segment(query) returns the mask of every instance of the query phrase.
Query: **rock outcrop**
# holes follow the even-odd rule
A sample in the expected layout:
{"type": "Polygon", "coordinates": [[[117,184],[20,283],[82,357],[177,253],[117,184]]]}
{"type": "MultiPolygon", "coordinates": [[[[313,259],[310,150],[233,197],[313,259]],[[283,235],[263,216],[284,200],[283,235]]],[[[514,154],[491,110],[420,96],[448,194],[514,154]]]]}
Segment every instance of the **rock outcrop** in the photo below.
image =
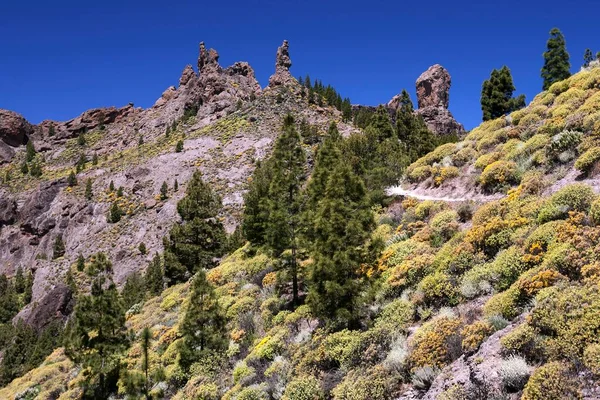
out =
{"type": "Polygon", "coordinates": [[[126,106],[120,108],[114,107],[108,107],[91,109],[84,112],[77,117],[65,122],[61,122],[46,120],[41,123],[36,127],[39,133],[48,135],[51,128],[54,130],[54,139],[67,139],[77,137],[79,134],[91,131],[110,124],[122,122],[135,112],[135,107],[131,103],[126,106]]]}
{"type": "Polygon", "coordinates": [[[287,85],[296,81],[289,71],[289,70],[292,65],[291,59],[289,55],[289,44],[287,40],[284,40],[282,45],[278,49],[276,54],[275,73],[270,77],[269,82],[269,87],[274,87],[283,85],[287,85]]]}
{"type": "Polygon", "coordinates": [[[218,118],[228,114],[236,110],[238,101],[247,101],[259,94],[261,90],[253,70],[249,64],[245,62],[237,62],[224,70],[218,63],[219,55],[215,49],[206,50],[204,42],[200,43],[200,52],[198,60],[199,74],[200,100],[200,107],[198,111],[198,119],[202,119],[209,116],[218,118]]]}
{"type": "Polygon", "coordinates": [[[0,140],[9,146],[16,147],[27,143],[29,135],[31,135],[34,131],[33,126],[21,115],[12,111],[0,109],[0,140]]]}
{"type": "Polygon", "coordinates": [[[448,109],[449,103],[449,92],[451,85],[451,79],[450,75],[446,69],[440,65],[436,64],[420,75],[416,82],[416,87],[418,103],[418,107],[417,114],[422,116],[430,130],[438,134],[463,134],[465,131],[463,126],[456,121],[448,109]]]}
{"type": "Polygon", "coordinates": [[[55,321],[65,322],[73,310],[75,301],[72,291],[69,287],[63,284],[59,284],[43,296],[37,303],[35,307],[28,307],[21,311],[15,319],[21,319],[39,332],[51,323],[55,321]]]}

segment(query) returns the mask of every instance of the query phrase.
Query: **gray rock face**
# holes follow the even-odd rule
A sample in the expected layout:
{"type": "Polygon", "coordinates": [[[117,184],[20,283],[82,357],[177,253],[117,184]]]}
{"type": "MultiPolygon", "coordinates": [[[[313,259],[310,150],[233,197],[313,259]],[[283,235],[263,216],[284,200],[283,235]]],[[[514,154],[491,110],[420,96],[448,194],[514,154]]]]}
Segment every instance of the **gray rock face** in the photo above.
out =
{"type": "Polygon", "coordinates": [[[273,87],[292,84],[297,82],[294,78],[289,71],[289,69],[292,65],[291,59],[289,55],[289,44],[287,40],[284,40],[282,44],[278,49],[276,55],[275,74],[270,77],[269,82],[269,87],[273,87]]]}
{"type": "Polygon", "coordinates": [[[456,121],[448,109],[436,107],[427,107],[425,108],[416,110],[417,114],[422,116],[430,131],[439,134],[456,134],[461,135],[465,133],[464,126],[456,121]]]}
{"type": "Polygon", "coordinates": [[[0,193],[0,227],[13,224],[16,220],[17,216],[17,204],[15,200],[9,197],[7,193],[0,193]]]}
{"type": "Polygon", "coordinates": [[[4,142],[0,140],[0,165],[7,163],[8,163],[13,159],[15,152],[13,148],[4,142]]]}
{"type": "Polygon", "coordinates": [[[184,86],[193,79],[196,75],[191,65],[187,65],[182,73],[182,75],[179,81],[179,86],[184,86]]]}
{"type": "Polygon", "coordinates": [[[29,233],[39,237],[43,236],[55,226],[56,222],[54,217],[44,215],[49,209],[51,204],[62,188],[66,186],[66,182],[53,181],[40,184],[39,188],[31,194],[19,211],[19,215],[21,222],[21,229],[29,233]]]}
{"type": "Polygon", "coordinates": [[[0,109],[0,140],[9,146],[16,147],[27,143],[29,134],[30,136],[34,131],[33,126],[21,115],[12,111],[0,109]]]}
{"type": "Polygon", "coordinates": [[[38,301],[36,307],[27,307],[18,314],[14,319],[21,319],[39,332],[54,321],[60,321],[64,323],[73,310],[75,302],[71,289],[67,286],[63,284],[58,284],[38,301]]]}

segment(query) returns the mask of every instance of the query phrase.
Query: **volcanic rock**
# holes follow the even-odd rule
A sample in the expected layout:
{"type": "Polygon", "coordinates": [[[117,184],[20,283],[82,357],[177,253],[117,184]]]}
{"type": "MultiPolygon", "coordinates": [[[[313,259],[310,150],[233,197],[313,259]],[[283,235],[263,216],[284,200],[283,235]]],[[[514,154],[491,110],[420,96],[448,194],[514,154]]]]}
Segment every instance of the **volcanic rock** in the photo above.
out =
{"type": "Polygon", "coordinates": [[[275,74],[270,77],[269,82],[269,87],[273,87],[283,85],[287,85],[296,81],[289,71],[289,69],[292,65],[291,59],[289,55],[289,44],[287,40],[284,40],[282,45],[278,49],[276,55],[275,74]]]}
{"type": "Polygon", "coordinates": [[[28,139],[28,136],[34,132],[33,126],[21,115],[12,111],[0,109],[0,140],[12,147],[16,147],[27,143],[28,139]]]}

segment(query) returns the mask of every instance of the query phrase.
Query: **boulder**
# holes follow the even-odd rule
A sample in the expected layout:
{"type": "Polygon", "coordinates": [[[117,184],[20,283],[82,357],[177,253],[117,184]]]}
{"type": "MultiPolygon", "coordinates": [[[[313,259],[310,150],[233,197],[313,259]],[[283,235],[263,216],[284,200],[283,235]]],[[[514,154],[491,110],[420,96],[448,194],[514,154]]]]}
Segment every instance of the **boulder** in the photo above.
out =
{"type": "Polygon", "coordinates": [[[416,86],[418,103],[418,108],[433,107],[448,108],[449,104],[449,92],[451,84],[451,79],[450,75],[446,69],[440,65],[437,64],[430,67],[420,75],[416,82],[416,86]]]}
{"type": "Polygon", "coordinates": [[[15,200],[8,197],[6,193],[1,193],[0,202],[0,228],[5,225],[9,225],[13,224],[16,220],[17,216],[17,204],[15,200]]]}
{"type": "Polygon", "coordinates": [[[15,112],[3,109],[0,109],[0,140],[10,146],[15,147],[26,144],[29,136],[34,132],[33,126],[21,115],[15,112]]]}
{"type": "Polygon", "coordinates": [[[13,148],[4,142],[0,140],[0,165],[5,164],[11,162],[15,154],[15,152],[13,148]]]}

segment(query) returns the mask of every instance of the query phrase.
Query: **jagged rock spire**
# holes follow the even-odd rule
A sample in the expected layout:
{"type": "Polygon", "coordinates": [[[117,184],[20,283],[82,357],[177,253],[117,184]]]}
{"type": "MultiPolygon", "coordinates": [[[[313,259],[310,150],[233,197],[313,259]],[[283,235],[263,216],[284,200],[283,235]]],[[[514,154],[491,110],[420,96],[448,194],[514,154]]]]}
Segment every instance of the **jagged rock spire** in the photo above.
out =
{"type": "Polygon", "coordinates": [[[276,55],[275,74],[270,77],[269,82],[269,87],[292,84],[296,81],[294,77],[290,74],[289,69],[292,65],[291,59],[289,55],[289,42],[285,39],[282,44],[278,49],[276,55]]]}
{"type": "Polygon", "coordinates": [[[199,74],[205,67],[210,66],[219,66],[218,62],[219,56],[218,52],[214,49],[206,50],[205,44],[202,40],[200,43],[199,49],[198,70],[199,74]]]}
{"type": "Polygon", "coordinates": [[[276,69],[281,68],[287,70],[292,66],[292,63],[289,54],[289,42],[286,40],[284,40],[282,45],[278,48],[276,56],[276,69]]]}

